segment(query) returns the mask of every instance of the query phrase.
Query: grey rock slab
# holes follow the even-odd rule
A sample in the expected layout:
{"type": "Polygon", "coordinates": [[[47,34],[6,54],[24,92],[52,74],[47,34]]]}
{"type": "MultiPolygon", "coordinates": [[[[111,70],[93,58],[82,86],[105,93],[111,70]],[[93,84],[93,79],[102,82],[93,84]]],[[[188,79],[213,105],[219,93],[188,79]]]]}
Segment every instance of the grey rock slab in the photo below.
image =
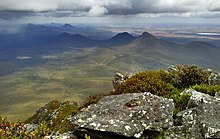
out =
{"type": "Polygon", "coordinates": [[[218,97],[213,97],[206,94],[201,93],[191,89],[187,89],[189,90],[185,90],[182,94],[189,94],[193,95],[191,96],[188,104],[188,108],[193,108],[193,106],[196,110],[198,115],[198,123],[202,126],[200,126],[202,131],[205,138],[220,138],[220,98],[218,97]]]}
{"type": "Polygon", "coordinates": [[[107,96],[102,99],[96,104],[90,106],[85,110],[74,116],[71,120],[73,124],[77,125],[81,128],[89,129],[99,131],[103,131],[115,133],[121,135],[128,137],[133,137],[137,138],[141,137],[145,130],[152,131],[162,131],[169,128],[171,126],[173,126],[173,113],[174,107],[173,100],[164,98],[154,95],[150,93],[133,93],[131,94],[127,94],[107,96]]]}

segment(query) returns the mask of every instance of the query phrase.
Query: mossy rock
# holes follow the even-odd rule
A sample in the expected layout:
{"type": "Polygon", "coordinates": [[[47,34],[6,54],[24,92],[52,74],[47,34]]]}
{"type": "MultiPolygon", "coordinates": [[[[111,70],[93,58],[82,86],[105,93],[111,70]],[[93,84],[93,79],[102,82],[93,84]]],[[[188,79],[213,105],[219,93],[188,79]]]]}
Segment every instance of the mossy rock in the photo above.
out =
{"type": "Polygon", "coordinates": [[[50,102],[43,107],[38,110],[34,115],[25,121],[27,123],[41,124],[42,123],[47,124],[50,129],[54,131],[58,131],[62,133],[68,131],[73,130],[74,127],[73,126],[67,118],[75,114],[79,111],[79,108],[76,102],[71,101],[67,101],[62,103],[56,100],[54,100],[50,102]]]}

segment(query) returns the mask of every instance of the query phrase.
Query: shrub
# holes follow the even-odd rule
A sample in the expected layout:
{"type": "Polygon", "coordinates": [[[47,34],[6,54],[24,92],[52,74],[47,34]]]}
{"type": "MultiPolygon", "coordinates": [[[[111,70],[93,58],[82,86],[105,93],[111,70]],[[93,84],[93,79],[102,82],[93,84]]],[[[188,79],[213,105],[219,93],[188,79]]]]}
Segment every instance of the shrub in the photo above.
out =
{"type": "Polygon", "coordinates": [[[208,78],[210,73],[206,71],[205,71],[200,67],[196,65],[189,65],[191,66],[185,65],[178,65],[175,67],[171,69],[173,70],[169,70],[170,74],[171,74],[173,79],[172,80],[173,85],[179,88],[184,88],[192,86],[198,84],[208,84],[208,78]]]}
{"type": "Polygon", "coordinates": [[[158,70],[160,71],[147,71],[139,73],[130,78],[126,80],[126,82],[122,84],[115,88],[115,91],[109,93],[114,95],[117,94],[132,93],[145,92],[150,92],[153,94],[160,96],[166,97],[170,95],[169,91],[172,90],[170,85],[167,83],[171,80],[171,76],[169,74],[162,70],[158,70]]]}
{"type": "Polygon", "coordinates": [[[26,124],[24,123],[19,121],[14,123],[14,122],[9,122],[5,116],[4,118],[0,116],[0,138],[3,139],[42,139],[51,132],[49,128],[44,124],[40,124],[35,130],[31,131],[26,130],[24,126],[26,124]]]}
{"type": "Polygon", "coordinates": [[[191,96],[187,94],[180,95],[180,93],[175,93],[177,94],[174,94],[169,98],[173,99],[175,107],[174,112],[173,111],[174,116],[174,118],[177,113],[186,109],[188,102],[191,96]]]}
{"type": "Polygon", "coordinates": [[[217,92],[220,92],[220,85],[214,86],[209,85],[205,84],[200,84],[202,85],[197,85],[190,87],[193,89],[199,92],[200,92],[211,95],[211,96],[215,96],[216,91],[217,92]]]}

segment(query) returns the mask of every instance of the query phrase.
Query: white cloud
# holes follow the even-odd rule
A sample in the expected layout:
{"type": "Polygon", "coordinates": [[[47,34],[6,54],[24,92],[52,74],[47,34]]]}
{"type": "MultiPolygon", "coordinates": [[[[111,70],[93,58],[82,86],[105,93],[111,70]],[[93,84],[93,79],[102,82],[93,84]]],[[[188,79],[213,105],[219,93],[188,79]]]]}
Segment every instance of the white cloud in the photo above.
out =
{"type": "Polygon", "coordinates": [[[89,15],[92,16],[102,16],[108,13],[108,11],[105,7],[97,6],[93,6],[89,11],[89,15]]]}

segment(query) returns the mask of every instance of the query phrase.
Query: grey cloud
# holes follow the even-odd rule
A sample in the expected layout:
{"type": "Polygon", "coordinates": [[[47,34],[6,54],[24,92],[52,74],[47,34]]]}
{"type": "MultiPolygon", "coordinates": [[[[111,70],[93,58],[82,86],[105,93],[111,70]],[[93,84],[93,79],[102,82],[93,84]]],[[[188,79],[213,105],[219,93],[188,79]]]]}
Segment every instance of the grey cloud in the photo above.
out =
{"type": "Polygon", "coordinates": [[[95,16],[116,15],[130,15],[146,13],[146,14],[175,13],[173,14],[180,13],[197,13],[204,12],[209,13],[216,12],[220,12],[220,4],[219,0],[36,0],[1,0],[0,7],[0,18],[6,18],[5,14],[7,10],[7,12],[12,11],[8,16],[17,17],[27,16],[29,15],[43,13],[47,16],[53,16],[57,17],[62,16],[95,16]]]}
{"type": "Polygon", "coordinates": [[[23,17],[36,15],[36,13],[29,12],[25,11],[0,11],[0,19],[3,19],[8,20],[22,18],[23,17]]]}

